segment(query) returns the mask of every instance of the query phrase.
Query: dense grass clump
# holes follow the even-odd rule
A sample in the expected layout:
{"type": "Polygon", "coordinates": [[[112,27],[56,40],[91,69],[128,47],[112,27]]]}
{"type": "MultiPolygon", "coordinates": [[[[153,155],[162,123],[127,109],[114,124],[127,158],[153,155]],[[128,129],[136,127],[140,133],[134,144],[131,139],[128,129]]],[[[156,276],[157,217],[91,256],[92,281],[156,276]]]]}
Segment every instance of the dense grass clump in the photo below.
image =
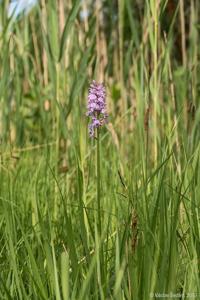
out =
{"type": "Polygon", "coordinates": [[[121,0],[116,1],[40,0],[30,11],[8,17],[8,0],[0,3],[0,228],[0,299],[54,299],[58,300],[113,299],[147,300],[157,298],[174,299],[200,299],[200,231],[199,227],[200,205],[200,170],[199,166],[200,142],[200,112],[199,27],[200,4],[198,0],[182,1],[160,0],[141,1],[121,0]],[[96,138],[90,138],[88,132],[87,101],[89,84],[94,80],[105,84],[108,122],[94,133],[96,138]]]}

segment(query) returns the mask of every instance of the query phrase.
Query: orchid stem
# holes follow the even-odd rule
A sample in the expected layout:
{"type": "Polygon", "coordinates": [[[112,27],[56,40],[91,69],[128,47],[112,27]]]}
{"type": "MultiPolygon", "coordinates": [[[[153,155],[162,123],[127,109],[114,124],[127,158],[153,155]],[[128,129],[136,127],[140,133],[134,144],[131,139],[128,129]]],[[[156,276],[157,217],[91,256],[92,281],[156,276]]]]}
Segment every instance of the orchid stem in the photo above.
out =
{"type": "Polygon", "coordinates": [[[101,201],[101,178],[100,161],[100,137],[99,128],[97,128],[97,203],[98,225],[98,231],[100,237],[101,235],[101,201]]]}

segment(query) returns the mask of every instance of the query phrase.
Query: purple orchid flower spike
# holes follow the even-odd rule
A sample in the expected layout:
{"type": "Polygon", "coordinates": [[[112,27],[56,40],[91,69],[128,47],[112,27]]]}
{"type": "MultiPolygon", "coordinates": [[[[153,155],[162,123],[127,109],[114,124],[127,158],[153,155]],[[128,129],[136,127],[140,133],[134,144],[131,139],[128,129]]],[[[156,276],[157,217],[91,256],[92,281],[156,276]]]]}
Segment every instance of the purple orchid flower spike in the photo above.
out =
{"type": "Polygon", "coordinates": [[[94,79],[91,84],[90,83],[88,98],[88,107],[87,116],[91,117],[91,122],[88,127],[89,129],[89,133],[90,137],[94,137],[95,135],[95,128],[99,128],[107,122],[108,114],[107,116],[106,107],[106,93],[104,85],[97,83],[94,79]]]}

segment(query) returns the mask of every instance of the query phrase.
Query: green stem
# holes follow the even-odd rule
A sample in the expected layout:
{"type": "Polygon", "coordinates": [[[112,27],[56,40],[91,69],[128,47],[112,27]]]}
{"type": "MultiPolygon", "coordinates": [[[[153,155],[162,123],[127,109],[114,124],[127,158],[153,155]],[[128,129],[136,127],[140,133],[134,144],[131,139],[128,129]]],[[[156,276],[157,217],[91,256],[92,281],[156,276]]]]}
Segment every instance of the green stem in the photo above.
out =
{"type": "MultiPolygon", "coordinates": [[[[59,121],[60,117],[59,114],[60,114],[58,105],[59,105],[60,100],[59,97],[59,89],[60,81],[59,83],[60,77],[59,79],[60,73],[60,66],[58,62],[56,65],[56,102],[58,103],[55,103],[56,117],[55,135],[56,147],[56,164],[55,173],[56,179],[58,176],[58,166],[57,162],[59,161],[59,129],[60,131],[59,124],[60,126],[59,121]]],[[[57,221],[58,211],[58,187],[56,181],[55,183],[55,190],[54,209],[54,220],[57,221]]]]}
{"type": "Polygon", "coordinates": [[[102,236],[101,215],[101,172],[100,163],[101,165],[100,156],[100,132],[98,127],[97,129],[97,170],[97,211],[98,233],[101,246],[100,247],[100,261],[101,281],[101,287],[105,282],[104,261],[104,252],[103,247],[102,236]]]}
{"type": "Polygon", "coordinates": [[[101,235],[101,201],[101,178],[100,161],[100,139],[99,128],[97,128],[97,207],[98,213],[97,211],[98,217],[98,231],[100,237],[101,235]]]}

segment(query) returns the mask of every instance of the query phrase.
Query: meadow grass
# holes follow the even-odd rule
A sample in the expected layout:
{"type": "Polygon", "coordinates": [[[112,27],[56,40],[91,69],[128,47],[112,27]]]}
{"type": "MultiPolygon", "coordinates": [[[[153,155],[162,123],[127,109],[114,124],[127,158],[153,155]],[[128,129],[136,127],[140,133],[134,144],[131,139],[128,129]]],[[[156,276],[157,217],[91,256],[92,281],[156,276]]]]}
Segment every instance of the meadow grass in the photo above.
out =
{"type": "Polygon", "coordinates": [[[200,231],[199,224],[200,184],[199,153],[200,149],[199,64],[199,25],[200,5],[198,0],[182,1],[158,0],[142,1],[121,0],[115,1],[41,0],[30,13],[15,20],[6,18],[8,1],[3,1],[0,5],[0,157],[0,299],[83,299],[127,299],[146,300],[159,298],[200,299],[200,231]],[[100,130],[98,142],[88,136],[86,109],[89,83],[94,79],[104,82],[106,87],[109,123],[100,130]],[[82,18],[80,12],[86,12],[86,17],[82,18]]]}

